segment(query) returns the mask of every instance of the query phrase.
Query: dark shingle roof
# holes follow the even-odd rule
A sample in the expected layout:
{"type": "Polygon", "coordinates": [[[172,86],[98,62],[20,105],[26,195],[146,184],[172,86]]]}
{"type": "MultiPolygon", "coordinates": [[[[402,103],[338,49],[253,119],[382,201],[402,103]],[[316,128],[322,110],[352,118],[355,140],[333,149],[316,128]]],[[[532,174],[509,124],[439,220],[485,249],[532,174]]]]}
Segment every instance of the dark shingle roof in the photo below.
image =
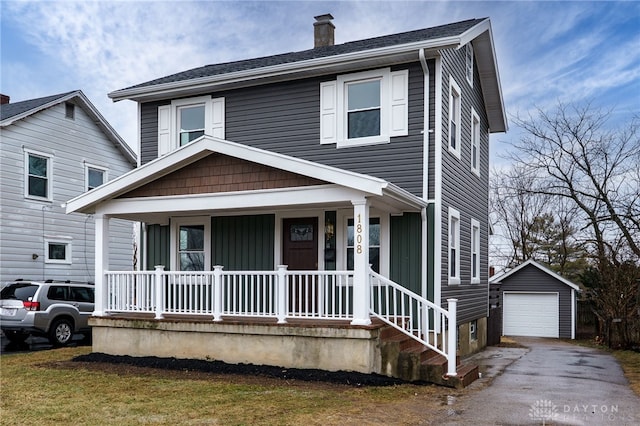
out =
{"type": "Polygon", "coordinates": [[[416,42],[449,37],[458,36],[486,19],[472,19],[450,24],[429,28],[350,42],[338,45],[316,48],[298,52],[294,52],[252,59],[203,66],[156,79],[122,89],[126,90],[182,81],[205,77],[278,65],[363,51],[416,42]]]}
{"type": "Polygon", "coordinates": [[[70,92],[33,99],[12,103],[0,105],[0,121],[19,115],[47,104],[53,102],[70,94],[76,91],[70,92]]]}

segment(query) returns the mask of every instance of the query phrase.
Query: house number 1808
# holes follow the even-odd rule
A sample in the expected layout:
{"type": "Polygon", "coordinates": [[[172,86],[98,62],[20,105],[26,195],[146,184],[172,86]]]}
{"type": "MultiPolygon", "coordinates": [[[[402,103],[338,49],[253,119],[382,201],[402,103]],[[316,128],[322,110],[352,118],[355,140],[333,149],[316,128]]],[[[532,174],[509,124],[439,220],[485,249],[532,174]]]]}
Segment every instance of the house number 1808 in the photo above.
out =
{"type": "Polygon", "coordinates": [[[363,250],[362,247],[362,242],[363,238],[362,235],[362,231],[361,216],[359,215],[357,216],[356,235],[356,252],[357,254],[361,254],[363,250]]]}

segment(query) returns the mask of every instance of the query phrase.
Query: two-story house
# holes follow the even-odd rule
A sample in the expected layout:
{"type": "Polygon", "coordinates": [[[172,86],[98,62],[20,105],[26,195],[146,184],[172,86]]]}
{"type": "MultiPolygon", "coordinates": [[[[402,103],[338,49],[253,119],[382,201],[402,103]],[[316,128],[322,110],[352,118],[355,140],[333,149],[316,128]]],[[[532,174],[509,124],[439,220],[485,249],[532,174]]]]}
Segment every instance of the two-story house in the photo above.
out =
{"type": "MultiPolygon", "coordinates": [[[[91,191],[109,181],[133,169],[136,165],[135,154],[80,90],[46,97],[11,103],[8,96],[2,95],[0,113],[0,283],[20,279],[31,280],[49,280],[95,281],[94,250],[94,222],[91,215],[76,213],[67,215],[64,208],[67,201],[87,191],[91,191]]],[[[116,219],[108,236],[111,264],[118,269],[132,269],[134,254],[133,226],[131,222],[116,219]]]]}
{"type": "Polygon", "coordinates": [[[473,20],[335,45],[332,15],[321,15],[314,24],[315,48],[304,51],[204,66],[109,93],[115,101],[132,100],[138,103],[141,168],[69,202],[67,211],[90,213],[96,217],[96,284],[99,292],[94,322],[95,350],[116,354],[212,358],[235,362],[399,374],[380,340],[389,335],[380,324],[406,334],[448,359],[447,375],[456,376],[455,356],[477,351],[485,344],[488,289],[488,194],[489,132],[505,132],[507,126],[489,18],[473,20]],[[104,235],[114,217],[145,222],[142,272],[114,272],[106,257],[109,250],[104,235]]]}

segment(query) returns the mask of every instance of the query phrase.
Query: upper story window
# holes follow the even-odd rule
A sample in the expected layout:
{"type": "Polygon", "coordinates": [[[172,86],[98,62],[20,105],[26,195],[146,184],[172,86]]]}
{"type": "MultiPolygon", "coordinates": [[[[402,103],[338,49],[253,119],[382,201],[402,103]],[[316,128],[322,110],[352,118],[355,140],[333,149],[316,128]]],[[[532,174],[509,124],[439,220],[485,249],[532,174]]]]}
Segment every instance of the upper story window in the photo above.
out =
{"type": "Polygon", "coordinates": [[[460,88],[454,80],[450,77],[449,94],[449,151],[459,158],[460,158],[461,130],[461,92],[460,88]]]}
{"type": "Polygon", "coordinates": [[[321,144],[336,143],[338,147],[355,146],[390,142],[391,137],[408,135],[408,70],[391,72],[389,68],[342,75],[334,81],[320,83],[320,127],[321,144]]]}
{"type": "Polygon", "coordinates": [[[24,165],[25,173],[25,197],[30,198],[34,198],[48,201],[52,201],[52,184],[51,180],[52,172],[52,157],[47,154],[35,151],[25,150],[25,161],[24,165]]]}
{"type": "Polygon", "coordinates": [[[474,109],[472,107],[471,120],[472,125],[471,128],[471,153],[470,164],[472,172],[479,176],[480,175],[479,168],[479,158],[480,124],[480,120],[474,109]]]}
{"type": "Polygon", "coordinates": [[[473,87],[473,76],[474,58],[473,47],[470,41],[465,47],[465,72],[466,78],[469,84],[473,87]]]}
{"type": "Polygon", "coordinates": [[[158,155],[161,156],[189,143],[206,134],[215,137],[225,139],[225,98],[211,98],[211,96],[201,96],[192,98],[173,100],[170,105],[158,106],[158,155]]]}
{"type": "Polygon", "coordinates": [[[452,208],[449,208],[449,234],[448,243],[449,251],[448,255],[449,273],[449,284],[460,284],[460,213],[456,210],[452,208]]]}
{"type": "Polygon", "coordinates": [[[85,178],[86,186],[85,190],[89,191],[103,184],[107,181],[107,169],[102,167],[86,164],[85,165],[85,178]]]}
{"type": "Polygon", "coordinates": [[[472,218],[471,223],[471,283],[480,283],[480,226],[478,221],[472,218]]]}

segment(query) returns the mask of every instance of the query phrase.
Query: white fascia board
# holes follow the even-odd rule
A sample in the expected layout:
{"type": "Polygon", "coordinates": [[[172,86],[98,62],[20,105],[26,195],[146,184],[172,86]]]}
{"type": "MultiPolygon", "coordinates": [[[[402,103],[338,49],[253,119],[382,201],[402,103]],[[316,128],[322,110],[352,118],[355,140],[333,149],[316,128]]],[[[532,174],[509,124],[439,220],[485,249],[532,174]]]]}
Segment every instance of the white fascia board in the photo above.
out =
{"type": "Polygon", "coordinates": [[[195,89],[202,90],[213,89],[217,86],[237,83],[259,79],[263,80],[273,77],[281,78],[283,75],[317,71],[342,64],[388,57],[414,52],[417,62],[419,49],[430,50],[460,46],[460,36],[453,36],[437,39],[410,43],[331,56],[246,70],[192,79],[135,88],[116,90],[107,95],[114,101],[129,99],[138,101],[159,96],[166,97],[185,89],[195,89]]]}
{"type": "Polygon", "coordinates": [[[242,191],[223,193],[199,194],[162,197],[146,197],[108,200],[100,205],[97,213],[114,216],[136,214],[147,214],[159,212],[168,213],[186,212],[193,213],[226,210],[273,207],[291,207],[314,204],[323,205],[335,203],[343,203],[362,198],[362,193],[336,185],[322,185],[317,186],[247,191],[242,191]]]}

